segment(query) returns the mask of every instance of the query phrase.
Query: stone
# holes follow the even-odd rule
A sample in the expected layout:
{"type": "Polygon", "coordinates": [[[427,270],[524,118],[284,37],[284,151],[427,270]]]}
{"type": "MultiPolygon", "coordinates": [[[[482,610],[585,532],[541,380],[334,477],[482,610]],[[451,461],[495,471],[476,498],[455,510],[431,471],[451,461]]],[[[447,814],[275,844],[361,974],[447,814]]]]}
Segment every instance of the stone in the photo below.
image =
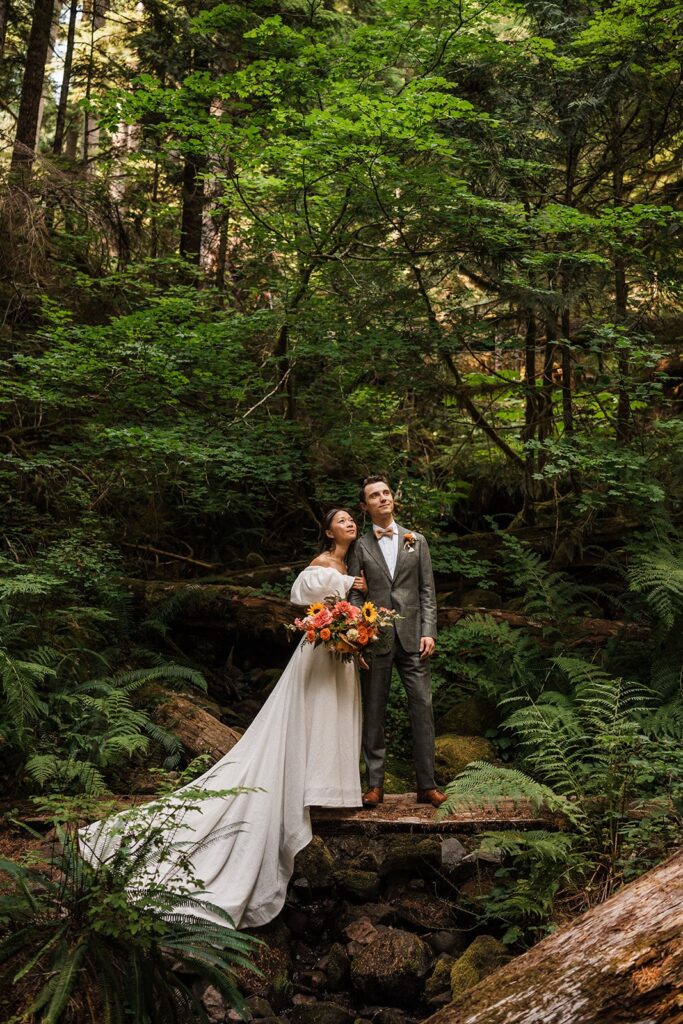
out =
{"type": "Polygon", "coordinates": [[[437,720],[437,732],[441,734],[484,736],[487,731],[497,726],[500,719],[495,703],[479,696],[472,696],[452,705],[446,713],[437,720]]]}
{"type": "Polygon", "coordinates": [[[355,1017],[354,1013],[332,1002],[315,1002],[313,1003],[300,1003],[292,1008],[290,1016],[291,1024],[353,1024],[355,1017]]]}
{"type": "Polygon", "coordinates": [[[505,856],[502,849],[496,847],[486,850],[478,849],[468,854],[463,860],[464,864],[480,862],[492,864],[502,864],[505,856]]]}
{"type": "Polygon", "coordinates": [[[407,835],[391,838],[385,842],[379,866],[379,873],[383,876],[391,872],[402,871],[411,872],[425,866],[425,862],[434,865],[440,863],[440,840],[434,836],[416,840],[415,836],[407,835]]]}
{"type": "Polygon", "coordinates": [[[452,1000],[457,998],[507,962],[510,958],[508,950],[500,941],[489,935],[481,935],[476,938],[459,958],[452,964],[450,974],[452,1000]]]}
{"type": "Polygon", "coordinates": [[[295,883],[298,879],[306,879],[312,893],[320,893],[330,889],[333,885],[334,877],[335,862],[331,853],[320,836],[314,835],[310,843],[296,855],[292,879],[295,883]]]}
{"type": "Polygon", "coordinates": [[[382,1007],[374,1016],[373,1024],[407,1024],[408,1016],[403,1010],[392,1007],[382,1007]]]}
{"type": "Polygon", "coordinates": [[[228,1012],[226,1018],[220,1018],[233,1023],[234,1024],[240,1024],[240,1022],[246,1022],[251,1021],[252,1018],[249,1010],[245,1008],[242,1012],[232,1007],[228,1012]]]}
{"type": "Polygon", "coordinates": [[[375,926],[369,919],[364,917],[352,922],[344,928],[343,934],[350,941],[356,942],[362,945],[366,945],[375,940],[379,934],[375,926]]]}
{"type": "Polygon", "coordinates": [[[273,1010],[269,1002],[265,999],[259,996],[251,996],[246,999],[246,1003],[254,1019],[263,1019],[273,1016],[273,1010]]]}
{"type": "Polygon", "coordinates": [[[452,870],[460,865],[468,856],[466,847],[455,837],[447,837],[442,841],[441,848],[441,867],[448,870],[452,870]]]}
{"type": "Polygon", "coordinates": [[[396,929],[388,929],[361,951],[354,956],[351,965],[351,980],[354,987],[368,1001],[376,1004],[385,1002],[392,1005],[401,1005],[420,996],[426,976],[431,966],[433,958],[430,948],[417,935],[396,929]]]}
{"type": "Polygon", "coordinates": [[[317,966],[324,970],[327,978],[327,987],[332,992],[341,991],[346,984],[349,976],[351,960],[341,943],[334,943],[328,951],[327,955],[318,962],[317,966]]]}
{"type": "Polygon", "coordinates": [[[473,900],[479,900],[491,893],[496,885],[495,872],[479,870],[476,875],[459,884],[459,892],[462,897],[473,900]]]}
{"type": "Polygon", "coordinates": [[[435,777],[438,784],[443,786],[448,784],[470,763],[474,761],[495,762],[495,754],[492,744],[488,739],[478,736],[466,736],[451,734],[437,736],[435,743],[435,777]]]}
{"type": "Polygon", "coordinates": [[[399,919],[426,931],[448,928],[453,922],[453,911],[451,905],[444,900],[431,896],[426,893],[407,893],[395,901],[395,906],[399,919]]]}
{"type": "Polygon", "coordinates": [[[424,998],[430,1005],[443,1004],[450,1001],[451,991],[451,969],[455,960],[453,956],[443,955],[437,961],[431,974],[425,983],[424,998]],[[445,995],[445,1000],[439,998],[445,995]]]}
{"type": "Polygon", "coordinates": [[[395,910],[392,904],[385,902],[375,902],[371,903],[358,905],[348,905],[344,920],[345,924],[363,918],[368,918],[373,925],[391,923],[395,918],[395,910]]]}
{"type": "Polygon", "coordinates": [[[353,869],[343,869],[335,871],[335,882],[349,898],[365,901],[379,894],[380,886],[380,878],[376,872],[353,869]]]}
{"type": "Polygon", "coordinates": [[[226,1019],[227,1009],[222,993],[214,986],[209,984],[203,990],[200,996],[200,1000],[204,1007],[208,1020],[212,1024],[222,1024],[226,1019]]]}
{"type": "Polygon", "coordinates": [[[451,930],[445,930],[439,930],[422,936],[424,941],[428,943],[435,954],[439,955],[444,953],[453,955],[462,953],[466,947],[470,936],[465,931],[451,930]]]}

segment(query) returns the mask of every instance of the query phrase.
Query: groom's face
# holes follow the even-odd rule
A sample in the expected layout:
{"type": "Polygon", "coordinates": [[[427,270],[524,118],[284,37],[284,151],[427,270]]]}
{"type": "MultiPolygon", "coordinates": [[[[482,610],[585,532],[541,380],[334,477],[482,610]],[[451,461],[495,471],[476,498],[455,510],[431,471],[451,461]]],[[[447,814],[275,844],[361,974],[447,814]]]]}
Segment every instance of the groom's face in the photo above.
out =
{"type": "Polygon", "coordinates": [[[378,482],[366,485],[365,492],[365,501],[361,503],[362,510],[368,513],[372,519],[379,517],[383,518],[394,513],[394,502],[393,495],[389,486],[383,482],[378,482]]]}

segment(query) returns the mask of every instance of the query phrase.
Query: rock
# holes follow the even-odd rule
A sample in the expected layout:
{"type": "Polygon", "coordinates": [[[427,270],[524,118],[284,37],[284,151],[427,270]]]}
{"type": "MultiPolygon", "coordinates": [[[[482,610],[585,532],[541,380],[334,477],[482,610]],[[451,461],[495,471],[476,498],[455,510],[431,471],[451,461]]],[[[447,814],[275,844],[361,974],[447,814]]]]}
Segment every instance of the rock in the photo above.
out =
{"type": "Polygon", "coordinates": [[[344,893],[353,899],[366,901],[379,894],[380,887],[380,878],[376,872],[353,869],[342,869],[335,872],[335,880],[344,893]]]}
{"type": "Polygon", "coordinates": [[[416,837],[409,835],[392,838],[386,841],[382,853],[379,869],[379,873],[383,876],[396,871],[403,871],[410,872],[425,866],[425,862],[437,865],[440,861],[440,841],[435,837],[427,837],[416,841],[416,837]]]}
{"type": "Polygon", "coordinates": [[[377,938],[379,934],[376,928],[369,918],[360,918],[350,924],[344,929],[343,933],[348,940],[366,945],[372,942],[377,938]]]}
{"type": "Polygon", "coordinates": [[[240,1022],[247,1022],[252,1020],[250,1011],[247,1008],[243,1013],[232,1007],[228,1012],[225,1018],[221,1018],[227,1022],[231,1022],[231,1024],[240,1024],[240,1022]]]}
{"type": "Polygon", "coordinates": [[[317,1002],[313,1003],[302,1003],[294,1006],[290,1015],[291,1024],[353,1024],[355,1017],[354,1013],[334,1003],[328,1002],[317,1002]]]}
{"type": "Polygon", "coordinates": [[[493,591],[480,588],[475,588],[463,594],[461,601],[461,607],[472,607],[494,609],[499,609],[502,604],[502,599],[500,595],[493,591]]]}
{"type": "Polygon", "coordinates": [[[320,836],[314,835],[310,843],[296,855],[292,879],[295,881],[303,878],[308,882],[311,892],[320,893],[330,889],[333,885],[335,864],[334,858],[320,836]]]}
{"type": "Polygon", "coordinates": [[[363,918],[368,918],[373,925],[384,924],[391,923],[395,918],[395,910],[392,904],[384,902],[375,902],[371,903],[358,905],[349,905],[344,920],[344,925],[363,918]]]}
{"type": "Polygon", "coordinates": [[[450,974],[452,999],[456,999],[465,992],[507,962],[510,958],[507,948],[500,941],[489,935],[481,935],[476,938],[459,958],[452,965],[450,974]]]}
{"type": "Polygon", "coordinates": [[[259,976],[245,967],[238,966],[236,970],[237,983],[244,996],[260,996],[272,1003],[271,991],[286,991],[289,971],[292,966],[290,947],[290,932],[283,922],[277,919],[256,934],[263,941],[249,958],[263,976],[259,976]]]}
{"type": "Polygon", "coordinates": [[[207,1017],[210,1024],[223,1024],[226,1018],[228,1008],[225,1003],[224,998],[220,991],[212,985],[208,984],[202,991],[199,998],[206,1012],[207,1017]]]}
{"type": "Polygon", "coordinates": [[[488,895],[496,885],[496,880],[493,872],[479,870],[476,875],[459,884],[459,890],[461,897],[477,900],[488,895]]]}
{"type": "Polygon", "coordinates": [[[269,1002],[265,999],[259,996],[251,996],[246,999],[246,1003],[254,1019],[262,1019],[274,1016],[273,1010],[269,1002]]]}
{"type": "Polygon", "coordinates": [[[317,1003],[317,998],[315,995],[302,993],[296,993],[292,998],[292,1005],[296,1006],[301,1005],[308,1005],[317,1003]]]}
{"type": "Polygon", "coordinates": [[[419,997],[424,981],[432,962],[431,949],[416,935],[396,929],[389,929],[354,956],[351,965],[351,980],[354,987],[370,1002],[379,1003],[386,1002],[393,1005],[401,1005],[406,1001],[419,997]]]}
{"type": "Polygon", "coordinates": [[[481,697],[472,696],[453,705],[444,715],[439,718],[437,725],[437,733],[442,734],[484,736],[487,731],[497,726],[501,718],[494,703],[481,697]]]}
{"type": "Polygon", "coordinates": [[[374,1016],[373,1024],[407,1024],[408,1016],[404,1011],[393,1007],[383,1007],[374,1016]]]}
{"type": "Polygon", "coordinates": [[[455,837],[447,837],[442,841],[441,848],[441,867],[448,870],[452,870],[461,864],[467,858],[467,848],[455,837]]]}
{"type": "Polygon", "coordinates": [[[438,959],[431,974],[425,983],[424,998],[431,1005],[444,1005],[451,1000],[451,969],[455,961],[452,956],[444,955],[438,959]],[[445,994],[446,999],[442,999],[445,994]]]}
{"type": "Polygon", "coordinates": [[[268,992],[268,999],[277,1013],[283,1010],[291,1000],[294,992],[293,986],[288,973],[284,972],[280,972],[272,977],[268,992]]]}
{"type": "Polygon", "coordinates": [[[437,955],[445,953],[455,955],[463,952],[467,945],[469,937],[464,931],[448,930],[439,930],[423,936],[423,939],[437,955]]]}
{"type": "Polygon", "coordinates": [[[334,992],[342,990],[348,981],[351,961],[344,948],[340,943],[334,943],[330,948],[326,956],[321,959],[316,966],[325,972],[327,979],[327,986],[330,991],[334,992]]]}
{"type": "Polygon", "coordinates": [[[438,785],[446,785],[456,777],[471,761],[485,761],[492,762],[496,759],[493,747],[489,740],[479,736],[466,736],[450,734],[438,736],[435,741],[435,777],[438,785]]]}
{"type": "Polygon", "coordinates": [[[448,928],[453,922],[453,914],[452,907],[443,900],[424,893],[409,893],[395,900],[395,906],[399,919],[426,931],[448,928]]]}
{"type": "Polygon", "coordinates": [[[486,850],[478,849],[468,854],[463,859],[464,864],[480,862],[492,864],[502,864],[505,856],[503,850],[499,848],[494,848],[486,850]]]}

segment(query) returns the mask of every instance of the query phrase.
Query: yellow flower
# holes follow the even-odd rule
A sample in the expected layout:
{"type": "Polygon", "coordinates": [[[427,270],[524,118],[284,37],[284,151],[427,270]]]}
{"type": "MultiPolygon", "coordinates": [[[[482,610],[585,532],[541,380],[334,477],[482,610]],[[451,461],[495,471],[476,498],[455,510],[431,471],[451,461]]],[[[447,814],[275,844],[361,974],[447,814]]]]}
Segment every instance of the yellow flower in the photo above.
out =
{"type": "Polygon", "coordinates": [[[325,607],[323,602],[315,602],[310,605],[307,609],[307,616],[314,616],[325,607]]]}
{"type": "Polygon", "coordinates": [[[366,601],[361,609],[363,618],[365,622],[372,623],[377,619],[377,610],[372,602],[366,601]]]}

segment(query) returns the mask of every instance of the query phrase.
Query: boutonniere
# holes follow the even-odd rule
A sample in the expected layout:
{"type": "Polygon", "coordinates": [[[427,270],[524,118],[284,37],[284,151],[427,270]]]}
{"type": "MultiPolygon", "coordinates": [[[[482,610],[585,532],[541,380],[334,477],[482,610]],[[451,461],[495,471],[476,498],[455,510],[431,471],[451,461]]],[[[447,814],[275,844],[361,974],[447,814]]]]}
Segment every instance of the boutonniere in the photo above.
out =
{"type": "Polygon", "coordinates": [[[403,551],[411,551],[415,548],[416,539],[415,535],[411,532],[407,532],[404,536],[403,545],[403,551]]]}

